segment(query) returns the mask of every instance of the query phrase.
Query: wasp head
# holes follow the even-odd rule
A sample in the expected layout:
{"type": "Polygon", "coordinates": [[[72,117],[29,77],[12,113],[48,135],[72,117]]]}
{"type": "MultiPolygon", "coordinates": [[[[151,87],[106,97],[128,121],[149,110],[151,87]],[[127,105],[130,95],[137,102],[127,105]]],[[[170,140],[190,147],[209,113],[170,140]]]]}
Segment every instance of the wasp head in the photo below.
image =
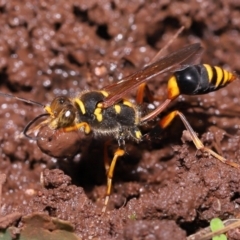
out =
{"type": "Polygon", "coordinates": [[[50,115],[51,120],[50,118],[49,124],[50,128],[55,129],[62,128],[70,126],[74,123],[76,115],[76,110],[71,100],[68,98],[64,96],[59,96],[55,98],[54,99],[49,106],[46,106],[45,109],[50,115]]]}

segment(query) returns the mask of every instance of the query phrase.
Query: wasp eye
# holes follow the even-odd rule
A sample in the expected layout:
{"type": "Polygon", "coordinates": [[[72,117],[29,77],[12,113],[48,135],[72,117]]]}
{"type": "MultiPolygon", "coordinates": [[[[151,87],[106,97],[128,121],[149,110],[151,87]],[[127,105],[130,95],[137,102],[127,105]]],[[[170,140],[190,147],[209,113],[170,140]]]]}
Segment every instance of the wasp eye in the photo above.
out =
{"type": "Polygon", "coordinates": [[[66,98],[64,97],[60,97],[57,99],[59,104],[63,105],[66,101],[66,98]]]}
{"type": "Polygon", "coordinates": [[[68,109],[71,104],[70,98],[69,100],[67,97],[63,96],[59,96],[55,98],[50,105],[51,112],[52,112],[55,117],[58,117],[61,112],[62,112],[64,108],[67,108],[68,109]]]}

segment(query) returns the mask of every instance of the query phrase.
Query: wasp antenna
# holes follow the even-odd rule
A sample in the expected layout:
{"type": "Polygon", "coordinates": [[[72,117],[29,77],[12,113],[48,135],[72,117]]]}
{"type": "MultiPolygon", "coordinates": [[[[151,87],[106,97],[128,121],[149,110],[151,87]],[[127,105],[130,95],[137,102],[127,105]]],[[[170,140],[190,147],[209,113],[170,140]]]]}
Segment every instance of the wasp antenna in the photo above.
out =
{"type": "MultiPolygon", "coordinates": [[[[39,119],[43,117],[46,117],[50,115],[47,113],[43,113],[45,114],[42,114],[38,116],[28,123],[25,127],[23,131],[23,135],[29,139],[33,140],[37,140],[37,137],[33,137],[31,136],[27,133],[32,125],[39,119]]],[[[41,125],[36,126],[38,127],[41,125]]]]}
{"type": "Polygon", "coordinates": [[[0,92],[0,96],[2,96],[16,99],[20,101],[35,105],[39,106],[44,108],[46,106],[38,102],[31,100],[30,100],[23,98],[15,96],[11,94],[5,93],[0,92]]]}

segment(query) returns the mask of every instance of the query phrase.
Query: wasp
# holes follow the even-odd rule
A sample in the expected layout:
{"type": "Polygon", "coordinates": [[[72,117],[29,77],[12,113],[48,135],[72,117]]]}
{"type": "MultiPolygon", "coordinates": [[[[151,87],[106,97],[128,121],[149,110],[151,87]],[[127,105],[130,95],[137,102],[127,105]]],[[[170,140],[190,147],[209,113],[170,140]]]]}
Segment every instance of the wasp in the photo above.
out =
{"type": "MultiPolygon", "coordinates": [[[[184,47],[168,55],[153,62],[118,82],[108,85],[100,90],[89,90],[81,92],[78,96],[71,98],[64,96],[58,96],[49,104],[45,106],[35,102],[20,98],[7,94],[1,93],[1,95],[15,98],[19,100],[43,106],[46,113],[36,117],[25,128],[23,132],[26,137],[32,138],[29,134],[32,129],[35,130],[47,125],[53,130],[66,132],[81,131],[87,135],[91,133],[98,136],[110,136],[117,140],[118,144],[118,148],[114,153],[112,161],[110,163],[106,161],[105,166],[107,174],[107,186],[106,195],[102,212],[105,212],[110,196],[115,165],[118,159],[125,154],[125,141],[131,139],[136,142],[140,142],[143,138],[140,127],[150,120],[156,119],[163,110],[175,99],[182,94],[190,95],[203,94],[215,91],[226,86],[238,78],[234,74],[216,66],[211,66],[207,64],[202,64],[192,65],[193,61],[202,53],[203,49],[199,43],[195,43],[184,47]],[[140,106],[143,100],[144,94],[147,90],[147,83],[150,79],[166,72],[172,72],[172,76],[169,78],[167,86],[167,98],[153,110],[146,114],[142,113],[140,106]],[[137,101],[133,102],[126,98],[126,94],[138,87],[137,96],[137,101]],[[41,121],[34,129],[32,125],[43,116],[47,118],[41,121]]],[[[236,168],[240,169],[239,165],[226,159],[210,149],[204,146],[185,117],[183,113],[175,110],[158,121],[158,125],[161,129],[165,129],[172,121],[178,115],[190,134],[191,138],[197,149],[208,153],[222,162],[236,168]]]]}

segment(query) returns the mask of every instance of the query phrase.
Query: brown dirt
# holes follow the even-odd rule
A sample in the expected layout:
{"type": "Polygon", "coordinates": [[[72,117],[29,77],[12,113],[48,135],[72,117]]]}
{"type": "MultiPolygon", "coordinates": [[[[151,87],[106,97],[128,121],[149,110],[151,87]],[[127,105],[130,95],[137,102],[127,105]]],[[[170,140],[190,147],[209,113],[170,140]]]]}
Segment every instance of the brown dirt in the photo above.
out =
{"type": "MultiPolygon", "coordinates": [[[[11,225],[22,227],[21,216],[38,211],[68,221],[74,225],[76,234],[83,239],[181,239],[209,225],[209,220],[215,217],[226,219],[240,216],[240,175],[238,170],[223,164],[214,158],[197,153],[192,143],[181,137],[184,129],[180,121],[176,120],[165,132],[139,144],[127,143],[127,155],[118,161],[114,177],[114,185],[107,213],[102,216],[101,209],[105,193],[106,180],[103,162],[103,142],[101,138],[93,139],[79,133],[73,133],[52,135],[47,129],[42,132],[49,144],[48,153],[56,157],[65,156],[58,160],[43,153],[34,141],[24,138],[20,134],[28,122],[44,111],[40,108],[5,97],[0,97],[0,124],[0,172],[7,175],[6,181],[3,185],[0,227],[4,228],[11,225]],[[65,142],[70,147],[69,151],[59,148],[65,142]]],[[[135,71],[145,64],[166,44],[181,25],[185,25],[186,29],[167,50],[172,51],[190,43],[199,42],[206,48],[201,61],[214,65],[218,65],[240,73],[240,1],[229,0],[212,2],[207,0],[201,1],[152,1],[148,3],[141,1],[31,1],[12,1],[0,1],[0,91],[10,93],[45,104],[60,94],[71,96],[85,89],[99,89],[135,71]]],[[[204,143],[233,161],[240,163],[239,138],[239,82],[237,81],[224,89],[204,96],[181,97],[168,109],[180,109],[186,116],[204,143]]],[[[149,84],[154,93],[164,99],[166,87],[159,78],[149,84]]],[[[235,231],[229,235],[229,239],[240,239],[239,232],[235,231]]],[[[37,141],[40,147],[47,143],[37,141]]],[[[112,151],[117,146],[113,143],[112,151]]]]}

